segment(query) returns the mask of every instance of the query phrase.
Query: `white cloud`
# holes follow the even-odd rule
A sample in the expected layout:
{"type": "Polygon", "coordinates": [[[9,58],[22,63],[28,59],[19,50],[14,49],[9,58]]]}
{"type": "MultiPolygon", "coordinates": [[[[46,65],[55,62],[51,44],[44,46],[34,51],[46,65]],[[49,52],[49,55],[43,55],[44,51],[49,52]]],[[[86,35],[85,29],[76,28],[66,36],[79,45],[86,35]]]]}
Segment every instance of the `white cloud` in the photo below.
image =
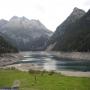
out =
{"type": "Polygon", "coordinates": [[[57,26],[66,19],[67,16],[71,13],[73,8],[76,7],[78,7],[86,10],[87,11],[89,9],[90,5],[90,0],[0,0],[0,18],[10,19],[13,15],[21,16],[25,16],[30,19],[38,19],[48,28],[54,31],[57,26]]]}

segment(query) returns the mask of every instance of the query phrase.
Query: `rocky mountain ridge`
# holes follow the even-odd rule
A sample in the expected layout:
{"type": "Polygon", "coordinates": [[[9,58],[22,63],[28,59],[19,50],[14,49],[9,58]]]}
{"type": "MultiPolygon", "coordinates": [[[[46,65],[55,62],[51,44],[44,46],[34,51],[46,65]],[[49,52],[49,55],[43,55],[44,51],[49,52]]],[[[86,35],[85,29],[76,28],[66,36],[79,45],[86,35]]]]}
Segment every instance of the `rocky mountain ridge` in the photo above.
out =
{"type": "Polygon", "coordinates": [[[57,28],[55,32],[49,40],[49,47],[48,45],[47,50],[62,51],[84,51],[82,52],[89,51],[90,49],[90,10],[86,13],[82,10],[75,8],[74,10],[66,20],[59,26],[57,28]]]}
{"type": "MultiPolygon", "coordinates": [[[[15,45],[18,49],[18,50],[23,51],[28,51],[32,50],[30,51],[37,50],[42,50],[46,47],[46,43],[49,38],[52,34],[52,32],[45,27],[39,20],[30,20],[25,17],[20,17],[14,16],[8,21],[6,22],[8,23],[3,24],[0,28],[0,32],[7,36],[8,37],[9,37],[8,41],[15,45]]],[[[1,21],[0,21],[1,23],[3,22],[1,21]]],[[[5,36],[4,38],[6,38],[5,36]]]]}

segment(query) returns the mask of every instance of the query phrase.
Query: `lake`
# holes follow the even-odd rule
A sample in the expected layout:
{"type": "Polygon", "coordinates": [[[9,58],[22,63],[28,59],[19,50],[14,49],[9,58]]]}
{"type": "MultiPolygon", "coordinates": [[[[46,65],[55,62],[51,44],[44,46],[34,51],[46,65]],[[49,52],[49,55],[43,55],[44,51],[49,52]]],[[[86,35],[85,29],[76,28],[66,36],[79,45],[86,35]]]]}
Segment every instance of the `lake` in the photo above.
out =
{"type": "Polygon", "coordinates": [[[27,64],[25,65],[30,64],[35,65],[42,68],[44,70],[49,70],[47,71],[54,70],[59,71],[63,70],[76,71],[86,71],[84,72],[89,71],[90,71],[90,60],[74,60],[66,58],[62,58],[58,57],[55,55],[51,53],[45,52],[24,52],[21,54],[25,57],[23,59],[15,63],[16,64],[25,64],[23,65],[27,64]]]}

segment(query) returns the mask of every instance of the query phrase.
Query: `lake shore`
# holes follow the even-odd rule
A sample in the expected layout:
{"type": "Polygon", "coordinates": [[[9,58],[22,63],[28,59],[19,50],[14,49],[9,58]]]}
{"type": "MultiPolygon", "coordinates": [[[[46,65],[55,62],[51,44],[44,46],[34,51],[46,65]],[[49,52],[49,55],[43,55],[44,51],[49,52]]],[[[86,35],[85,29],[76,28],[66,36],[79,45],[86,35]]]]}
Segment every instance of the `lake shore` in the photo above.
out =
{"type": "Polygon", "coordinates": [[[12,64],[23,58],[23,56],[19,53],[7,53],[5,54],[1,54],[0,57],[0,67],[1,67],[12,64]]]}
{"type": "MultiPolygon", "coordinates": [[[[15,64],[13,65],[8,65],[5,67],[4,68],[4,69],[8,68],[12,68],[13,67],[17,69],[18,70],[28,72],[30,70],[37,70],[44,71],[43,67],[34,65],[35,64],[15,64]]],[[[82,77],[90,77],[90,71],[85,72],[81,71],[70,71],[66,70],[63,70],[59,71],[55,71],[53,72],[60,73],[65,76],[69,76],[82,77]]]]}
{"type": "Polygon", "coordinates": [[[88,72],[76,71],[60,71],[61,74],[66,76],[70,76],[81,77],[90,77],[90,72],[88,70],[88,72]]]}
{"type": "MultiPolygon", "coordinates": [[[[57,52],[53,51],[55,52],[50,52],[51,53],[56,56],[60,58],[66,58],[74,60],[90,60],[90,52],[57,52]]],[[[48,52],[48,53],[49,53],[49,52],[48,52]]]]}
{"type": "MultiPolygon", "coordinates": [[[[0,68],[9,68],[14,67],[19,70],[22,71],[26,71],[26,72],[30,70],[30,69],[35,70],[43,70],[41,71],[45,70],[43,68],[43,66],[39,66],[34,64],[29,64],[31,63],[26,64],[22,63],[24,64],[12,64],[24,58],[23,54],[21,53],[15,53],[17,54],[13,53],[15,54],[2,54],[2,56],[0,58],[0,68]]],[[[60,58],[68,58],[74,60],[90,60],[90,53],[86,53],[76,52],[71,52],[73,53],[69,52],[71,53],[67,52],[69,53],[65,52],[67,53],[63,52],[47,52],[50,53],[52,55],[54,55],[60,58]]],[[[66,70],[62,71],[62,69],[60,72],[56,71],[54,72],[57,72],[67,76],[71,76],[82,77],[90,77],[90,72],[75,71],[64,71],[66,70]]]]}

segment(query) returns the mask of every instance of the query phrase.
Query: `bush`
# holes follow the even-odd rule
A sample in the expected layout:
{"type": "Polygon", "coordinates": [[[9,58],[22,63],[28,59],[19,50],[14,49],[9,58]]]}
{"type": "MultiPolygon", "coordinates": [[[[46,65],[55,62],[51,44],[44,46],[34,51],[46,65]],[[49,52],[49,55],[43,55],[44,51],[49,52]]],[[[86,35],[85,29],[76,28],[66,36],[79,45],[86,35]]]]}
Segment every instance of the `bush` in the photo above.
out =
{"type": "Polygon", "coordinates": [[[47,73],[49,74],[47,75],[52,75],[56,72],[53,71],[51,71],[47,73]]]}

